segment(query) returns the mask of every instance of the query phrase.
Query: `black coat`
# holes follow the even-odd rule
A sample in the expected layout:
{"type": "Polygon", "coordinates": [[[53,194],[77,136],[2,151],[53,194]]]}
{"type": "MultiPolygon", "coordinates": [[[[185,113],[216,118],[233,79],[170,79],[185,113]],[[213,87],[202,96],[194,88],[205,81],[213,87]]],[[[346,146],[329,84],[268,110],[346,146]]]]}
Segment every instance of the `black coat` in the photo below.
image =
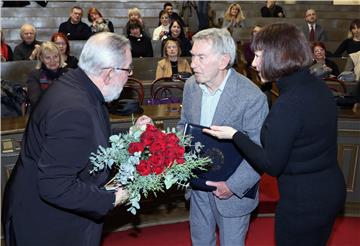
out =
{"type": "MultiPolygon", "coordinates": [[[[25,132],[20,155],[6,188],[4,197],[3,216],[5,227],[6,241],[11,241],[10,235],[15,235],[15,239],[18,245],[77,245],[99,245],[102,231],[102,219],[113,207],[115,196],[112,192],[106,191],[102,187],[108,180],[108,170],[91,176],[89,172],[90,167],[89,158],[91,152],[96,152],[99,145],[108,146],[108,138],[110,134],[110,127],[108,115],[102,94],[80,68],[67,73],[49,88],[31,115],[25,132]]],[[[15,245],[9,242],[8,246],[15,245]]]]}
{"type": "Polygon", "coordinates": [[[92,34],[91,28],[87,25],[81,21],[77,24],[72,24],[69,17],[69,20],[60,24],[58,32],[64,33],[66,37],[70,40],[87,40],[92,34]]]}
{"type": "Polygon", "coordinates": [[[276,211],[275,220],[275,229],[276,245],[325,245],[338,212],[344,207],[346,190],[344,177],[337,163],[337,110],[333,96],[331,92],[323,81],[311,76],[307,68],[284,77],[276,82],[279,89],[280,95],[273,105],[263,125],[261,132],[261,147],[253,143],[245,134],[238,132],[234,135],[234,141],[248,159],[253,166],[269,174],[278,178],[278,182],[280,197],[276,211]]]}

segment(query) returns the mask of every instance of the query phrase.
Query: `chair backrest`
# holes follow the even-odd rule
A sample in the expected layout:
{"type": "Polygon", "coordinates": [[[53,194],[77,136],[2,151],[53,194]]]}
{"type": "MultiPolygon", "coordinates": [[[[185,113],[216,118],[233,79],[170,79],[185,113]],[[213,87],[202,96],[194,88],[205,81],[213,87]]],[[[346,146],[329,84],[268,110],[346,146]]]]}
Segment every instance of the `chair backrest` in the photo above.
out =
{"type": "Polygon", "coordinates": [[[154,104],[175,103],[181,103],[182,101],[182,95],[185,82],[183,80],[179,80],[169,77],[162,77],[164,78],[160,78],[153,81],[150,88],[151,97],[152,98],[147,101],[147,104],[154,104]]]}
{"type": "Polygon", "coordinates": [[[119,100],[124,99],[137,99],[142,106],[144,99],[144,90],[143,83],[137,79],[132,77],[129,77],[128,80],[124,86],[123,90],[119,98],[119,100]]]}
{"type": "Polygon", "coordinates": [[[345,95],[347,92],[347,88],[344,82],[335,78],[327,78],[323,80],[325,81],[325,82],[329,88],[333,93],[335,95],[345,95]]]}

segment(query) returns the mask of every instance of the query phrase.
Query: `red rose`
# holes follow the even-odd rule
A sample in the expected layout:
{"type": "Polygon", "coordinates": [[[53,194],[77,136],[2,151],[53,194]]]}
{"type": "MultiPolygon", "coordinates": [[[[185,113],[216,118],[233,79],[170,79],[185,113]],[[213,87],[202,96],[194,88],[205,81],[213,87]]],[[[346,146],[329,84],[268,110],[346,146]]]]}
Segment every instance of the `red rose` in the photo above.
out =
{"type": "Polygon", "coordinates": [[[172,144],[177,144],[179,141],[179,139],[175,133],[168,133],[166,136],[167,143],[172,144]]]}
{"type": "Polygon", "coordinates": [[[165,165],[155,165],[157,166],[152,166],[152,170],[155,174],[159,175],[159,174],[163,173],[163,172],[165,169],[165,165]]]}
{"type": "Polygon", "coordinates": [[[130,143],[128,148],[128,152],[132,155],[136,152],[143,152],[145,147],[141,142],[132,142],[134,143],[130,143]]]}
{"type": "Polygon", "coordinates": [[[163,155],[159,154],[153,154],[149,157],[148,161],[149,161],[151,165],[155,166],[159,165],[163,165],[164,163],[164,159],[165,159],[163,155]]]}
{"type": "Polygon", "coordinates": [[[178,164],[184,164],[185,163],[185,159],[183,158],[176,158],[177,165],[178,164]]]}
{"type": "Polygon", "coordinates": [[[152,143],[149,147],[149,149],[151,153],[164,152],[166,149],[166,142],[165,142],[161,140],[156,140],[156,141],[152,143]]]}
{"type": "Polygon", "coordinates": [[[171,167],[173,163],[177,157],[175,151],[174,153],[174,149],[172,149],[168,148],[164,153],[165,158],[164,162],[167,167],[171,167]]]}
{"type": "Polygon", "coordinates": [[[140,162],[136,167],[137,172],[142,176],[146,176],[150,174],[151,172],[151,167],[148,161],[146,160],[140,160],[140,162]]]}
{"type": "Polygon", "coordinates": [[[148,146],[152,144],[155,140],[155,136],[157,136],[152,132],[148,132],[146,131],[141,134],[140,139],[141,143],[142,143],[146,146],[148,146]]]}
{"type": "Polygon", "coordinates": [[[147,126],[145,132],[155,132],[159,131],[155,126],[151,124],[147,124],[147,126]]]}
{"type": "Polygon", "coordinates": [[[178,145],[174,150],[176,156],[179,157],[183,157],[185,152],[185,148],[182,146],[178,145]]]}

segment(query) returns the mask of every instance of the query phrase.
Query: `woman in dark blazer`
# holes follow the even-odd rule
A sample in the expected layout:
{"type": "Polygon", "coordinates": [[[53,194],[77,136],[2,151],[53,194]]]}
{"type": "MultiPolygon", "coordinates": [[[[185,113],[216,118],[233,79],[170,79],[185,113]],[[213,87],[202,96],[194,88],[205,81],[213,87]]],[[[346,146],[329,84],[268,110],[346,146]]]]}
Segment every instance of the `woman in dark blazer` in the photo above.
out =
{"type": "Polygon", "coordinates": [[[312,61],[312,53],[304,34],[292,25],[281,23],[270,25],[258,32],[254,39],[252,46],[255,52],[254,64],[263,82],[275,81],[280,91],[280,95],[273,105],[262,127],[261,136],[262,147],[251,141],[245,132],[237,131],[231,127],[213,126],[206,132],[219,138],[225,138],[233,140],[253,166],[277,178],[280,196],[275,215],[275,237],[277,246],[300,245],[325,246],[329,237],[338,212],[343,208],[346,194],[345,180],[337,162],[337,109],[332,94],[324,82],[311,75],[308,68],[312,61]]]}

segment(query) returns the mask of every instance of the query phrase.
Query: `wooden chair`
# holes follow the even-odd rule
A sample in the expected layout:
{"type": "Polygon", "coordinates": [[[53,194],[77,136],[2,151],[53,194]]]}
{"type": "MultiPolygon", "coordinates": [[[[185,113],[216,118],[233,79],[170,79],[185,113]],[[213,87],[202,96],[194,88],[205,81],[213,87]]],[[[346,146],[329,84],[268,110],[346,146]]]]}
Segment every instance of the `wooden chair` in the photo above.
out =
{"type": "Polygon", "coordinates": [[[182,95],[185,82],[182,80],[178,79],[174,80],[174,78],[168,77],[162,77],[164,78],[160,78],[153,81],[150,88],[151,98],[147,103],[150,104],[154,104],[175,103],[181,103],[182,99],[182,95]]]}
{"type": "Polygon", "coordinates": [[[125,99],[136,99],[139,101],[140,105],[142,105],[144,100],[144,90],[143,83],[137,79],[132,77],[129,77],[128,80],[124,86],[123,90],[118,100],[125,99]]]}
{"type": "Polygon", "coordinates": [[[335,78],[326,78],[324,80],[328,87],[333,93],[335,95],[346,95],[347,93],[347,88],[344,82],[335,78]]]}

